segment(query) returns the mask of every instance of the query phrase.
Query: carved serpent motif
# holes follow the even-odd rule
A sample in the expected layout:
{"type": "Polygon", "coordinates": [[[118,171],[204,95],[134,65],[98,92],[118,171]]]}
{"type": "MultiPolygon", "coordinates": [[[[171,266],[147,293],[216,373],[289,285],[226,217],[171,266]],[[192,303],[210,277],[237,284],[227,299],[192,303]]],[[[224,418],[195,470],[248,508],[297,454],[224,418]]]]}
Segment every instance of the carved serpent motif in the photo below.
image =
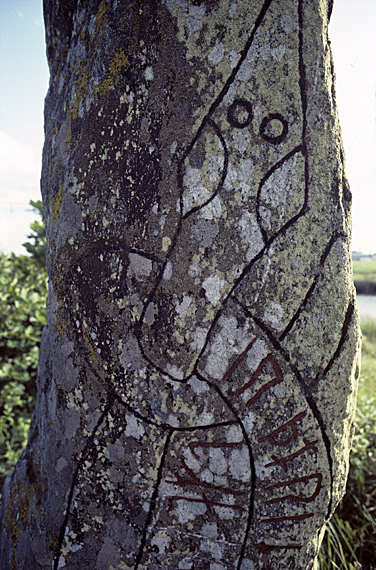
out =
{"type": "MultiPolygon", "coordinates": [[[[222,554],[228,567],[249,570],[260,559],[265,568],[275,563],[274,555],[290,557],[302,550],[313,559],[315,552],[301,541],[308,527],[320,529],[331,510],[332,463],[330,445],[319,410],[289,349],[289,335],[299,324],[305,309],[317,292],[323,267],[343,234],[337,231],[322,250],[314,252],[317,271],[307,279],[297,266],[295,279],[304,281],[300,295],[292,300],[281,284],[272,303],[266,303],[264,291],[277,283],[275,253],[285,249],[285,258],[292,257],[297,246],[291,238],[299,232],[302,250],[308,252],[312,244],[302,228],[310,216],[309,203],[312,194],[306,140],[306,115],[305,72],[302,57],[302,1],[295,5],[295,26],[288,56],[296,62],[296,98],[283,111],[267,105],[276,98],[274,93],[262,95],[263,107],[255,105],[247,80],[251,65],[265,65],[257,49],[258,34],[270,26],[270,6],[277,2],[265,1],[237,64],[178,162],[177,208],[179,213],[175,233],[166,245],[165,257],[115,245],[111,248],[96,242],[72,269],[72,282],[78,291],[69,308],[76,323],[75,335],[80,346],[87,345],[85,360],[98,377],[107,381],[109,401],[79,460],[56,553],[55,569],[69,541],[69,529],[85,518],[96,483],[83,463],[97,465],[107,441],[116,440],[114,416],[127,414],[121,438],[133,438],[129,453],[142,457],[142,464],[154,473],[147,476],[138,465],[127,460],[126,482],[140,493],[131,499],[138,505],[139,521],[129,514],[134,509],[111,474],[124,518],[129,517],[129,545],[125,558],[131,568],[208,568],[208,562],[219,567],[222,554]],[[259,147],[260,164],[247,159],[249,145],[259,147]],[[236,206],[236,194],[249,201],[240,218],[236,206]],[[191,241],[191,230],[202,245],[180,254],[191,241]],[[183,279],[185,292],[181,300],[175,297],[183,279]],[[75,307],[85,307],[84,319],[75,307]],[[223,554],[218,553],[219,542],[223,544],[223,554]],[[216,256],[215,270],[209,260],[216,256]],[[220,230],[214,221],[221,218],[220,230]],[[223,536],[216,535],[220,526],[223,536]]],[[[349,305],[336,346],[328,356],[323,374],[330,369],[345,337],[354,308],[349,305]]],[[[284,91],[282,64],[276,55],[273,68],[280,71],[279,90],[284,91]]]]}

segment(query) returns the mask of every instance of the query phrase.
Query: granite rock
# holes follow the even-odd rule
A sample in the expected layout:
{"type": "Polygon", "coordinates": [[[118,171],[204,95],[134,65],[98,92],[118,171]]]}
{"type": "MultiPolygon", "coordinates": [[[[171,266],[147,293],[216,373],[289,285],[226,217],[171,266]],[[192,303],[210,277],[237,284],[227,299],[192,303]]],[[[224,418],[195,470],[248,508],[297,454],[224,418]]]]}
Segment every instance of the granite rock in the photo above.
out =
{"type": "Polygon", "coordinates": [[[3,488],[1,562],[2,569],[189,570],[312,570],[325,526],[344,492],[354,420],[360,335],[351,270],[351,196],[346,178],[334,88],[334,74],[327,29],[331,6],[327,0],[175,0],[63,2],[45,1],[46,38],[51,77],[46,103],[42,188],[48,238],[48,323],[41,345],[37,405],[26,450],[3,488]]]}

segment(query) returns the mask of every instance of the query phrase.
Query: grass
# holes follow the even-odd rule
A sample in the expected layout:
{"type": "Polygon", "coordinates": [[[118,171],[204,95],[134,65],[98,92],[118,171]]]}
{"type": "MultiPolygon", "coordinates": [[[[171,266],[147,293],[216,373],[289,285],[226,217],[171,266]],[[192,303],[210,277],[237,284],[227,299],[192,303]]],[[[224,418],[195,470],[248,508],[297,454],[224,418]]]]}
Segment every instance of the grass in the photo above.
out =
{"type": "Polygon", "coordinates": [[[319,570],[376,570],[376,384],[376,321],[365,321],[362,325],[363,340],[362,353],[362,369],[359,384],[356,425],[352,451],[350,458],[350,469],[345,496],[339,505],[327,528],[320,553],[319,562],[319,570]]]}
{"type": "Polygon", "coordinates": [[[367,281],[376,282],[376,260],[370,261],[353,261],[353,269],[354,281],[367,281]]]}
{"type": "Polygon", "coordinates": [[[359,382],[358,401],[364,396],[376,399],[376,322],[371,320],[362,321],[361,327],[363,336],[362,343],[362,353],[361,374],[359,382]]]}

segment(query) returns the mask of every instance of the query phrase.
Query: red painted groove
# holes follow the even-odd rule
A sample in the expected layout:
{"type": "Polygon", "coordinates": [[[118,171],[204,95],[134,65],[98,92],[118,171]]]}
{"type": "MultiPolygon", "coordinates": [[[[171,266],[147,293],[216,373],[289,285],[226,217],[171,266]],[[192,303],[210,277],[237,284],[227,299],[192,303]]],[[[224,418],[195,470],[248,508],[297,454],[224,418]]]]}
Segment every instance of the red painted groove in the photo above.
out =
{"type": "Polygon", "coordinates": [[[291,521],[295,522],[296,521],[304,520],[313,516],[314,516],[314,513],[308,513],[306,514],[297,515],[293,516],[275,517],[274,517],[266,519],[261,519],[261,523],[282,522],[287,521],[291,521]]]}
{"type": "Polygon", "coordinates": [[[298,431],[296,425],[297,421],[305,416],[307,412],[301,412],[280,427],[269,434],[258,439],[258,442],[269,441],[274,444],[278,446],[284,446],[289,444],[296,439],[298,431]],[[292,434],[289,439],[283,440],[277,440],[274,438],[288,428],[292,428],[292,434]]]}
{"type": "Polygon", "coordinates": [[[281,382],[281,380],[277,378],[275,378],[266,384],[251,398],[246,402],[246,407],[248,407],[252,405],[261,395],[271,387],[281,382]]]}
{"type": "Polygon", "coordinates": [[[219,443],[213,442],[191,442],[187,445],[192,453],[197,459],[201,459],[199,455],[193,450],[198,447],[205,448],[218,448],[225,447],[223,448],[236,447],[240,447],[246,444],[242,441],[240,442],[219,443]]]}
{"type": "Polygon", "coordinates": [[[245,350],[242,352],[229,368],[224,377],[224,381],[227,381],[231,377],[233,373],[239,365],[243,360],[246,355],[252,347],[256,340],[257,340],[257,336],[250,341],[245,350]]]}
{"type": "Polygon", "coordinates": [[[276,456],[272,455],[274,461],[264,466],[267,467],[278,465],[282,467],[287,472],[286,462],[291,460],[299,456],[305,451],[313,449],[317,454],[318,450],[315,444],[320,440],[316,440],[312,442],[303,437],[303,439],[305,446],[296,452],[287,457],[278,459],[276,456]]]}
{"type": "MultiPolygon", "coordinates": [[[[281,382],[283,378],[282,372],[277,362],[270,352],[266,357],[263,358],[256,370],[252,375],[249,381],[243,386],[235,392],[235,395],[240,395],[255,382],[262,368],[270,361],[276,374],[276,378],[267,383],[264,387],[262,387],[254,398],[251,398],[251,400],[257,399],[256,396],[258,397],[271,386],[281,382]]],[[[247,406],[251,404],[247,404],[247,406]]]]}
{"type": "Polygon", "coordinates": [[[299,502],[306,502],[304,503],[312,502],[318,495],[321,489],[322,479],[322,473],[314,473],[316,474],[306,476],[288,481],[278,483],[271,486],[265,488],[264,491],[272,490],[294,484],[307,481],[316,478],[317,482],[316,488],[312,495],[308,497],[302,497],[295,495],[287,495],[283,497],[276,498],[265,501],[266,504],[270,504],[287,500],[295,500],[299,502]]]}
{"type": "Polygon", "coordinates": [[[202,494],[202,499],[198,498],[189,497],[181,496],[166,496],[167,499],[176,500],[184,500],[190,502],[195,502],[204,503],[208,508],[210,513],[212,506],[216,506],[229,508],[234,510],[243,511],[249,510],[238,505],[223,503],[218,502],[209,500],[203,492],[202,494]]]}
{"type": "Polygon", "coordinates": [[[166,483],[172,484],[183,487],[185,486],[194,485],[199,487],[203,487],[213,489],[222,492],[226,494],[239,495],[245,495],[248,493],[245,491],[238,491],[231,489],[217,486],[207,482],[201,481],[194,473],[186,464],[184,460],[181,457],[180,460],[182,462],[183,466],[192,478],[193,479],[185,479],[175,471],[173,473],[174,476],[177,477],[177,481],[171,480],[166,480],[166,483]]]}

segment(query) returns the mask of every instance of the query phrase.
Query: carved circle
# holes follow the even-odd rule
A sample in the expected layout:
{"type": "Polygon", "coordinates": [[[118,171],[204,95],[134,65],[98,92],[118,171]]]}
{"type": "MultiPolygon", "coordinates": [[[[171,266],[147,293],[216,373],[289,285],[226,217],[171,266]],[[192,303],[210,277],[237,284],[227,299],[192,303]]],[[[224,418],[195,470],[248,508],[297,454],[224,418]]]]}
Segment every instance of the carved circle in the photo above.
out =
{"type": "Polygon", "coordinates": [[[274,144],[280,143],[286,136],[288,132],[288,125],[286,121],[281,114],[277,113],[272,113],[263,119],[260,126],[260,134],[263,139],[274,144]]]}
{"type": "Polygon", "coordinates": [[[227,117],[230,124],[231,125],[238,128],[243,128],[249,125],[253,118],[253,113],[251,104],[248,101],[240,99],[235,99],[233,103],[230,106],[227,113],[227,117]]]}

